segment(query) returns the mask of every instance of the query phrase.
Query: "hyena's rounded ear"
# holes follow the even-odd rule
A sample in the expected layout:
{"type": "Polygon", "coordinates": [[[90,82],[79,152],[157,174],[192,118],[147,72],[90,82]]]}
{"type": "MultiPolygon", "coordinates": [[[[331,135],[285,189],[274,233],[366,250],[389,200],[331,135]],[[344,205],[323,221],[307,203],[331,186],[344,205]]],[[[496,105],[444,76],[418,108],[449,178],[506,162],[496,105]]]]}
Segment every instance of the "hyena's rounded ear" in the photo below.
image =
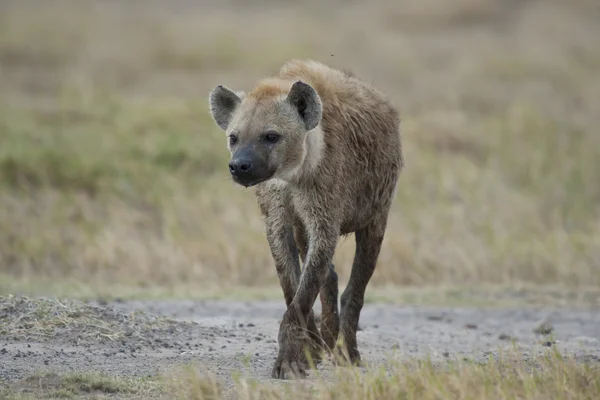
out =
{"type": "Polygon", "coordinates": [[[305,125],[307,130],[314,129],[320,122],[322,114],[322,105],[320,97],[313,87],[308,84],[301,81],[298,81],[293,84],[288,93],[286,100],[297,110],[305,125]]]}
{"type": "Polygon", "coordinates": [[[242,92],[235,93],[221,84],[211,91],[209,98],[209,102],[211,114],[216,123],[224,130],[226,130],[233,114],[238,105],[241,103],[244,93],[242,92]]]}

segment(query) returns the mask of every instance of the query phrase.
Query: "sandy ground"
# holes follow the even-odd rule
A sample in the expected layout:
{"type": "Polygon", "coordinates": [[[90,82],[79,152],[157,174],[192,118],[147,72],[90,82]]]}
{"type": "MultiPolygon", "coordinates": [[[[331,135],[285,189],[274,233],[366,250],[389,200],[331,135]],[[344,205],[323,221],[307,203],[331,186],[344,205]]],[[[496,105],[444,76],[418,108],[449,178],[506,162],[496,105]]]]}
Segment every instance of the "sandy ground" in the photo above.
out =
{"type": "MultiPolygon", "coordinates": [[[[85,335],[85,329],[61,332],[51,337],[30,337],[26,334],[0,333],[0,379],[9,382],[26,377],[42,369],[56,372],[97,371],[121,375],[150,376],[167,371],[176,365],[191,364],[203,367],[215,373],[228,386],[232,385],[231,373],[235,371],[262,381],[269,380],[271,368],[276,356],[279,319],[284,311],[284,302],[166,301],[134,301],[104,304],[91,303],[103,318],[113,321],[127,321],[134,309],[143,311],[144,318],[165,317],[169,318],[157,328],[134,329],[117,340],[101,336],[85,335]]],[[[563,351],[592,362],[600,362],[600,312],[582,310],[439,308],[373,304],[366,304],[363,310],[358,338],[363,360],[370,364],[380,364],[392,358],[431,357],[435,360],[455,356],[481,360],[515,344],[526,357],[542,350],[544,346],[557,346],[563,351]],[[547,329],[546,334],[539,333],[539,327],[547,329]]],[[[333,367],[326,361],[318,367],[327,374],[333,367]]],[[[314,308],[318,315],[318,301],[314,308]]]]}

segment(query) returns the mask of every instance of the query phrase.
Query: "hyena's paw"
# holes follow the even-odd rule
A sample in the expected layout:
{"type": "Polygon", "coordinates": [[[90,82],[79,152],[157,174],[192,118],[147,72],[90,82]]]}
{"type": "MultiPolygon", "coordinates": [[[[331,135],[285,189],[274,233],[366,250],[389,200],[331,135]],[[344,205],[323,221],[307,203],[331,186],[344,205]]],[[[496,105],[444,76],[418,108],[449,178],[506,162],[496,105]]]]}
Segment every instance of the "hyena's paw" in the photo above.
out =
{"type": "Polygon", "coordinates": [[[301,379],[307,376],[306,372],[307,364],[300,361],[291,361],[288,359],[286,359],[280,355],[277,359],[273,368],[272,373],[272,378],[279,379],[301,379]]]}
{"type": "Polygon", "coordinates": [[[293,319],[289,318],[286,312],[280,326],[279,335],[279,352],[272,371],[272,377],[278,379],[295,379],[307,377],[306,370],[315,365],[321,359],[319,346],[315,345],[315,340],[308,330],[304,329],[293,319]]]}

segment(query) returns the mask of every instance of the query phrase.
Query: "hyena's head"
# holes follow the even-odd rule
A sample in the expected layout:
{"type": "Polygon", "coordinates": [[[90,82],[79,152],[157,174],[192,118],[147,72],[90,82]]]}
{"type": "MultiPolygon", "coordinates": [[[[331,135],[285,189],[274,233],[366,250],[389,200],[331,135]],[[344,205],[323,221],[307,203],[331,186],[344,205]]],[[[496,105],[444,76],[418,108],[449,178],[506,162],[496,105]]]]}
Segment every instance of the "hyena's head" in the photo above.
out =
{"type": "Polygon", "coordinates": [[[210,110],[215,121],[227,134],[228,148],[231,154],[229,169],[235,182],[246,187],[252,186],[272,178],[288,179],[301,168],[307,156],[307,132],[316,128],[321,120],[322,112],[322,104],[317,92],[307,83],[297,81],[287,90],[281,84],[259,88],[250,94],[236,93],[221,85],[217,86],[210,94],[210,110]]]}

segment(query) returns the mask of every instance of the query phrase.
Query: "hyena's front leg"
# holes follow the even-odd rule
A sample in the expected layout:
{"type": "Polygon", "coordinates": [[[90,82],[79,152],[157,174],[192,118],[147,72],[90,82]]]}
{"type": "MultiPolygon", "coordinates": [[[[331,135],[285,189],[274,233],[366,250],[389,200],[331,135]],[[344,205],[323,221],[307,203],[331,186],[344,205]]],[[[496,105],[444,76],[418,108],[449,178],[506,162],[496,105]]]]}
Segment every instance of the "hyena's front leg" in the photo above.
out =
{"type": "Polygon", "coordinates": [[[287,308],[290,305],[296,293],[300,274],[300,268],[297,249],[294,241],[293,232],[291,225],[275,223],[267,220],[266,234],[269,245],[283,292],[287,308]]]}
{"type": "MultiPolygon", "coordinates": [[[[285,299],[288,309],[297,291],[300,272],[300,266],[298,258],[298,252],[294,237],[292,225],[280,223],[281,219],[271,220],[267,220],[267,237],[285,299]]],[[[314,315],[312,311],[300,321],[300,326],[309,337],[311,353],[315,365],[321,361],[320,351],[323,347],[321,338],[315,322],[314,315]]]]}
{"type": "MultiPolygon", "coordinates": [[[[322,308],[320,326],[320,333],[322,341],[327,351],[332,351],[336,343],[339,331],[338,298],[338,277],[335,271],[334,264],[330,262],[329,269],[325,282],[319,291],[322,308]]],[[[302,263],[305,262],[308,249],[308,240],[306,231],[302,225],[295,225],[294,230],[294,235],[302,263]]]]}
{"type": "Polygon", "coordinates": [[[313,306],[317,296],[326,279],[330,263],[334,253],[339,230],[335,229],[331,224],[319,224],[309,231],[310,250],[307,254],[306,258],[295,296],[285,312],[280,326],[279,337],[279,353],[272,372],[273,378],[287,379],[305,376],[308,363],[305,355],[307,350],[306,332],[303,328],[303,322],[311,315],[313,306]]]}

